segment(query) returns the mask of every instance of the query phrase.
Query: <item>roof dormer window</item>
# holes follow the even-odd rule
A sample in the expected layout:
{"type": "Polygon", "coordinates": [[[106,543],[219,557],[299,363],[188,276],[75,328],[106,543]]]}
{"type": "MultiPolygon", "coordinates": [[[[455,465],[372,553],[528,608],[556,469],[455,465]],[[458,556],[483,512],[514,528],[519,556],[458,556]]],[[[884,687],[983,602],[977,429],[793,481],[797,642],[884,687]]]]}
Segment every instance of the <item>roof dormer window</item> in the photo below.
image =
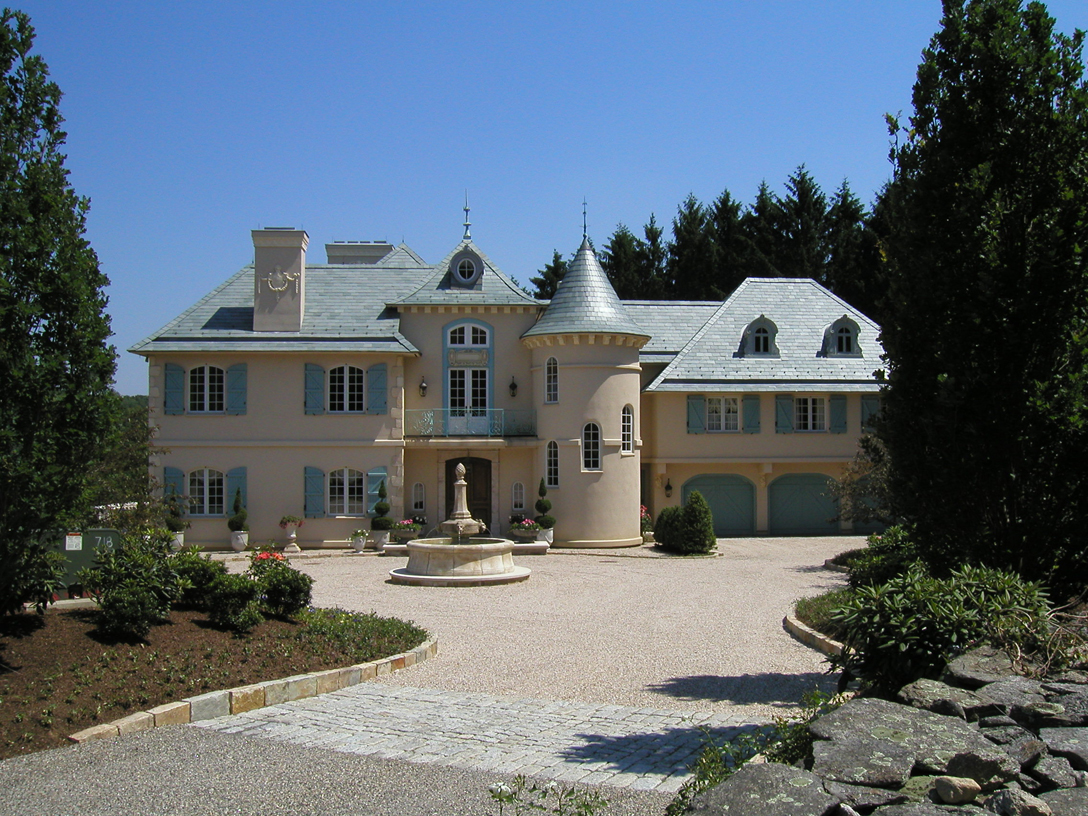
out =
{"type": "Polygon", "coordinates": [[[769,319],[762,315],[746,327],[743,339],[743,356],[778,356],[779,352],[776,341],[777,333],[777,326],[769,319]]]}
{"type": "Polygon", "coordinates": [[[850,357],[863,357],[858,340],[859,336],[859,325],[848,316],[844,315],[825,329],[824,338],[824,352],[825,356],[850,357]]]}
{"type": "Polygon", "coordinates": [[[451,261],[449,269],[449,277],[451,285],[460,288],[466,288],[473,287],[480,279],[483,269],[482,260],[472,251],[466,248],[456,254],[451,261]]]}
{"type": "Polygon", "coordinates": [[[457,275],[461,280],[466,281],[470,280],[475,276],[476,270],[476,266],[472,259],[466,258],[459,262],[457,270],[457,275]]]}

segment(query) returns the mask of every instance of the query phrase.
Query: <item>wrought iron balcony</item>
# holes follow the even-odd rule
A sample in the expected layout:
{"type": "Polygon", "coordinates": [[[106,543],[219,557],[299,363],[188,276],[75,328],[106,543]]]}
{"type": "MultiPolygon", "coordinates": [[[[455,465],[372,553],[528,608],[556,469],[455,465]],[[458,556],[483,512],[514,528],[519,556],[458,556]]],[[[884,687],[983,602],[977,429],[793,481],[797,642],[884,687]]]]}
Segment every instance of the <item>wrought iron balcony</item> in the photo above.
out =
{"type": "Polygon", "coordinates": [[[536,435],[536,420],[535,411],[531,409],[518,410],[504,409],[405,409],[405,436],[420,438],[449,437],[519,437],[536,435]]]}

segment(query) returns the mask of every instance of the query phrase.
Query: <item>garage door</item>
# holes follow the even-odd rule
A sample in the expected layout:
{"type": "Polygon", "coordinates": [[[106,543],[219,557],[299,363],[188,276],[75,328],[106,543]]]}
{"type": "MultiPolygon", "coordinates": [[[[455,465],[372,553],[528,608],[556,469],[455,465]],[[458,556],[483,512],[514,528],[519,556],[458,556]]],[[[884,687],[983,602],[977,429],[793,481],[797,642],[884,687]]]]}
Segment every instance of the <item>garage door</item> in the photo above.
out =
{"type": "Polygon", "coordinates": [[[824,535],[840,533],[839,521],[831,521],[838,513],[837,501],[830,494],[831,479],[821,474],[791,474],[780,477],[771,483],[768,490],[769,530],[772,534],[791,535],[824,535]]]}
{"type": "Polygon", "coordinates": [[[685,504],[692,491],[700,492],[710,507],[714,521],[715,535],[719,537],[749,536],[754,534],[755,526],[755,496],[754,485],[743,477],[735,475],[708,474],[694,477],[683,485],[682,500],[685,504]]]}

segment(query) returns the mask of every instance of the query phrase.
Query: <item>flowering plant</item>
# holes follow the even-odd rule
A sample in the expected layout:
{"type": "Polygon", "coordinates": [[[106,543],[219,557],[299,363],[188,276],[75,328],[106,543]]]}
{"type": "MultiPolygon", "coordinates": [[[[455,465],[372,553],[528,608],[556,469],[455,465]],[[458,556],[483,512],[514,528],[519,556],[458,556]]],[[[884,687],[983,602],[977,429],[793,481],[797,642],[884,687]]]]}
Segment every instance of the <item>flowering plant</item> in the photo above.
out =
{"type": "Polygon", "coordinates": [[[304,519],[291,515],[285,515],[279,520],[279,525],[282,529],[286,529],[289,526],[301,527],[304,523],[304,519]]]}
{"type": "Polygon", "coordinates": [[[537,531],[541,529],[541,525],[531,519],[522,519],[522,520],[511,523],[510,531],[514,533],[529,533],[537,531]]]}
{"type": "Polygon", "coordinates": [[[353,531],[351,534],[351,539],[360,538],[367,538],[369,531],[366,529],[361,528],[353,531]]]}
{"type": "Polygon", "coordinates": [[[640,505],[640,518],[641,532],[651,532],[653,529],[653,519],[647,507],[643,505],[640,505]]]}
{"type": "Polygon", "coordinates": [[[277,568],[278,562],[287,562],[285,556],[273,549],[271,545],[260,545],[250,553],[250,567],[248,573],[253,580],[261,580],[273,569],[277,568]]]}
{"type": "Polygon", "coordinates": [[[392,531],[416,531],[420,529],[420,525],[412,518],[408,518],[397,522],[392,527],[392,531]]]}

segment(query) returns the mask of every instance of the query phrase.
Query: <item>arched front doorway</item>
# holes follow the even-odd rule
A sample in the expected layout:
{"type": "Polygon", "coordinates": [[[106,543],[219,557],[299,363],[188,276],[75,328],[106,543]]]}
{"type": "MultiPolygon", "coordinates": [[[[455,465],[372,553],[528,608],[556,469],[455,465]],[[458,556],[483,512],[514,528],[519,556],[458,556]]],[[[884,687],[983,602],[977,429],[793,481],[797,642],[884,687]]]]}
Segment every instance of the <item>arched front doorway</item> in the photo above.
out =
{"type": "Polygon", "coordinates": [[[482,521],[491,529],[491,460],[475,457],[461,457],[445,461],[446,500],[443,520],[452,517],[454,496],[453,487],[456,480],[455,469],[458,464],[464,464],[466,472],[468,508],[473,518],[482,521]]]}

